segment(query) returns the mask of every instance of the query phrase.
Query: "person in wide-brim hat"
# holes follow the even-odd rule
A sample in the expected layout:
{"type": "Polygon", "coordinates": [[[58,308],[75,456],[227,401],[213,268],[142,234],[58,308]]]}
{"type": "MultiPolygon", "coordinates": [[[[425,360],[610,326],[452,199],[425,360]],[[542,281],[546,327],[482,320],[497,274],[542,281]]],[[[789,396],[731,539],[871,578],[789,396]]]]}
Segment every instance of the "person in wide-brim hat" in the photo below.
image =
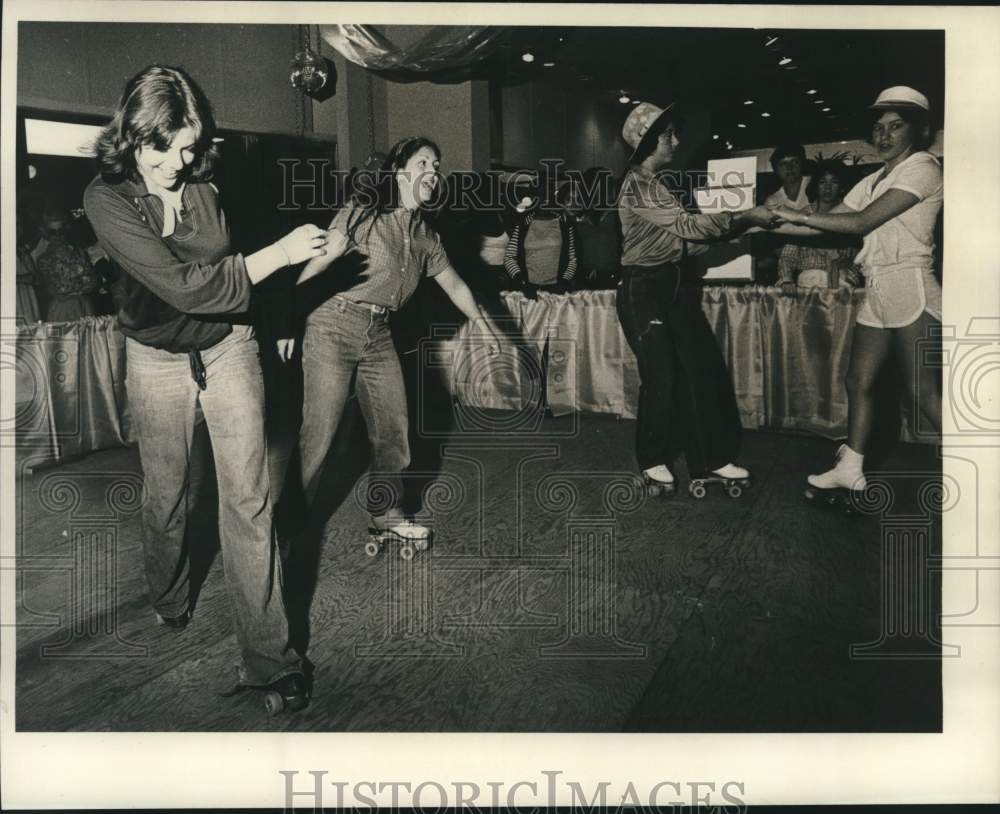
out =
{"type": "Polygon", "coordinates": [[[633,149],[629,159],[629,163],[635,161],[637,157],[644,156],[650,152],[655,144],[657,139],[669,123],[677,118],[673,110],[675,104],[670,104],[665,109],[648,102],[641,102],[632,109],[623,126],[622,135],[626,143],[633,149]]]}
{"type": "Polygon", "coordinates": [[[665,172],[672,166],[679,144],[679,119],[672,105],[663,109],[646,101],[633,107],[624,123],[621,135],[633,152],[617,203],[622,237],[621,281],[616,298],[616,308],[623,333],[638,362],[640,386],[637,408],[636,461],[651,494],[668,494],[674,492],[673,458],[683,453],[691,479],[689,488],[695,496],[704,496],[706,483],[725,483],[733,494],[741,493],[751,474],[734,463],[740,452],[741,424],[730,375],[702,310],[687,294],[684,258],[704,251],[706,243],[729,239],[751,226],[768,227],[773,217],[764,207],[753,207],[741,212],[690,213],[666,183],[665,172]]]}

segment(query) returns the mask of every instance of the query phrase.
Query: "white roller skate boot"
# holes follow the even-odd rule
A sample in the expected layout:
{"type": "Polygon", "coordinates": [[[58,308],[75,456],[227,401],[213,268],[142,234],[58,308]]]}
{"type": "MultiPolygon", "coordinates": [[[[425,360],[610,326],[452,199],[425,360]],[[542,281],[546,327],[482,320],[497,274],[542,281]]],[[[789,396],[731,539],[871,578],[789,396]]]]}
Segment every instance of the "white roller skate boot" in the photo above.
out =
{"type": "Polygon", "coordinates": [[[663,497],[674,494],[676,488],[674,476],[666,465],[661,464],[642,471],[643,484],[650,497],[663,497]]]}
{"type": "Polygon", "coordinates": [[[380,553],[385,543],[395,543],[400,545],[400,556],[406,560],[412,559],[417,551],[425,551],[430,545],[431,533],[430,529],[407,520],[397,520],[393,519],[383,528],[373,525],[369,529],[369,539],[365,548],[367,554],[373,557],[380,553]]]}
{"type": "Polygon", "coordinates": [[[867,486],[863,470],[864,455],[856,452],[843,443],[837,451],[835,467],[819,475],[809,475],[807,479],[808,486],[805,492],[805,500],[818,505],[842,509],[850,513],[854,502],[867,486]]]}

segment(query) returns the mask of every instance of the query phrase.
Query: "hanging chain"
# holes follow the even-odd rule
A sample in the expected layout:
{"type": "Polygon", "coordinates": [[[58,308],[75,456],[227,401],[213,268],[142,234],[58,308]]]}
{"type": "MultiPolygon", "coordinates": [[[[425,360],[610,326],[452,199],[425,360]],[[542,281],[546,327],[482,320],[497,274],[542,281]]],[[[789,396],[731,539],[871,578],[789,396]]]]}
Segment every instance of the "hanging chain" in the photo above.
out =
{"type": "MultiPolygon", "coordinates": [[[[296,123],[296,131],[299,136],[303,136],[305,128],[305,106],[304,95],[300,91],[296,89],[296,123]]],[[[294,32],[294,53],[297,55],[302,49],[302,26],[296,26],[294,32]]]]}
{"type": "Polygon", "coordinates": [[[366,69],[367,91],[367,114],[368,136],[368,156],[369,158],[375,153],[375,128],[374,105],[374,98],[373,77],[369,70],[366,69]]]}

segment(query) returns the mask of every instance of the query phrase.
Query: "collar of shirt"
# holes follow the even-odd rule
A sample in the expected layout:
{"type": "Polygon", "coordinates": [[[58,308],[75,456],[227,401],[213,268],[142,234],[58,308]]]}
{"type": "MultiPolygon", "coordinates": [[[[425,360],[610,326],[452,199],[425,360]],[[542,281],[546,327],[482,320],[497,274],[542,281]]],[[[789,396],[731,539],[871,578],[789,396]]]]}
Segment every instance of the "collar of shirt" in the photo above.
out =
{"type": "MultiPolygon", "coordinates": [[[[161,202],[163,209],[163,224],[160,237],[168,237],[175,232],[177,220],[177,214],[172,204],[165,199],[157,190],[150,190],[143,178],[139,176],[137,181],[127,178],[119,183],[120,189],[127,195],[137,199],[143,197],[155,197],[161,202]]],[[[183,207],[183,197],[187,184],[183,183],[180,189],[180,199],[183,207]]]]}

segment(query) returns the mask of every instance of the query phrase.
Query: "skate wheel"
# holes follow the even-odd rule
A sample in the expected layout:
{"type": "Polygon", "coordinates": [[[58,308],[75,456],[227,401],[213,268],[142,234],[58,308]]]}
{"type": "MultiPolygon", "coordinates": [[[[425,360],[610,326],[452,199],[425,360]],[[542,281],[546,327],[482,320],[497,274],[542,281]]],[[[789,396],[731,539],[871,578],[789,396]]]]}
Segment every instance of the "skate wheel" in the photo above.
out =
{"type": "Polygon", "coordinates": [[[283,697],[278,691],[270,691],[265,694],[265,707],[268,715],[273,717],[278,715],[285,709],[285,702],[283,697]]]}
{"type": "Polygon", "coordinates": [[[365,552],[369,557],[373,557],[377,556],[380,552],[381,548],[378,542],[374,540],[369,540],[365,545],[365,552]]]}
{"type": "Polygon", "coordinates": [[[706,487],[702,484],[692,484],[690,487],[690,492],[692,496],[696,499],[702,499],[706,496],[707,492],[706,487]]]}
{"type": "Polygon", "coordinates": [[[742,488],[738,484],[734,484],[729,486],[727,491],[729,496],[734,499],[742,496],[743,492],[742,488]]]}
{"type": "Polygon", "coordinates": [[[421,539],[414,542],[414,546],[416,550],[421,552],[426,551],[429,547],[429,539],[421,539]]]}
{"type": "Polygon", "coordinates": [[[414,558],[415,553],[414,549],[412,545],[406,544],[408,545],[403,545],[400,549],[400,557],[404,560],[408,561],[414,558]]]}

